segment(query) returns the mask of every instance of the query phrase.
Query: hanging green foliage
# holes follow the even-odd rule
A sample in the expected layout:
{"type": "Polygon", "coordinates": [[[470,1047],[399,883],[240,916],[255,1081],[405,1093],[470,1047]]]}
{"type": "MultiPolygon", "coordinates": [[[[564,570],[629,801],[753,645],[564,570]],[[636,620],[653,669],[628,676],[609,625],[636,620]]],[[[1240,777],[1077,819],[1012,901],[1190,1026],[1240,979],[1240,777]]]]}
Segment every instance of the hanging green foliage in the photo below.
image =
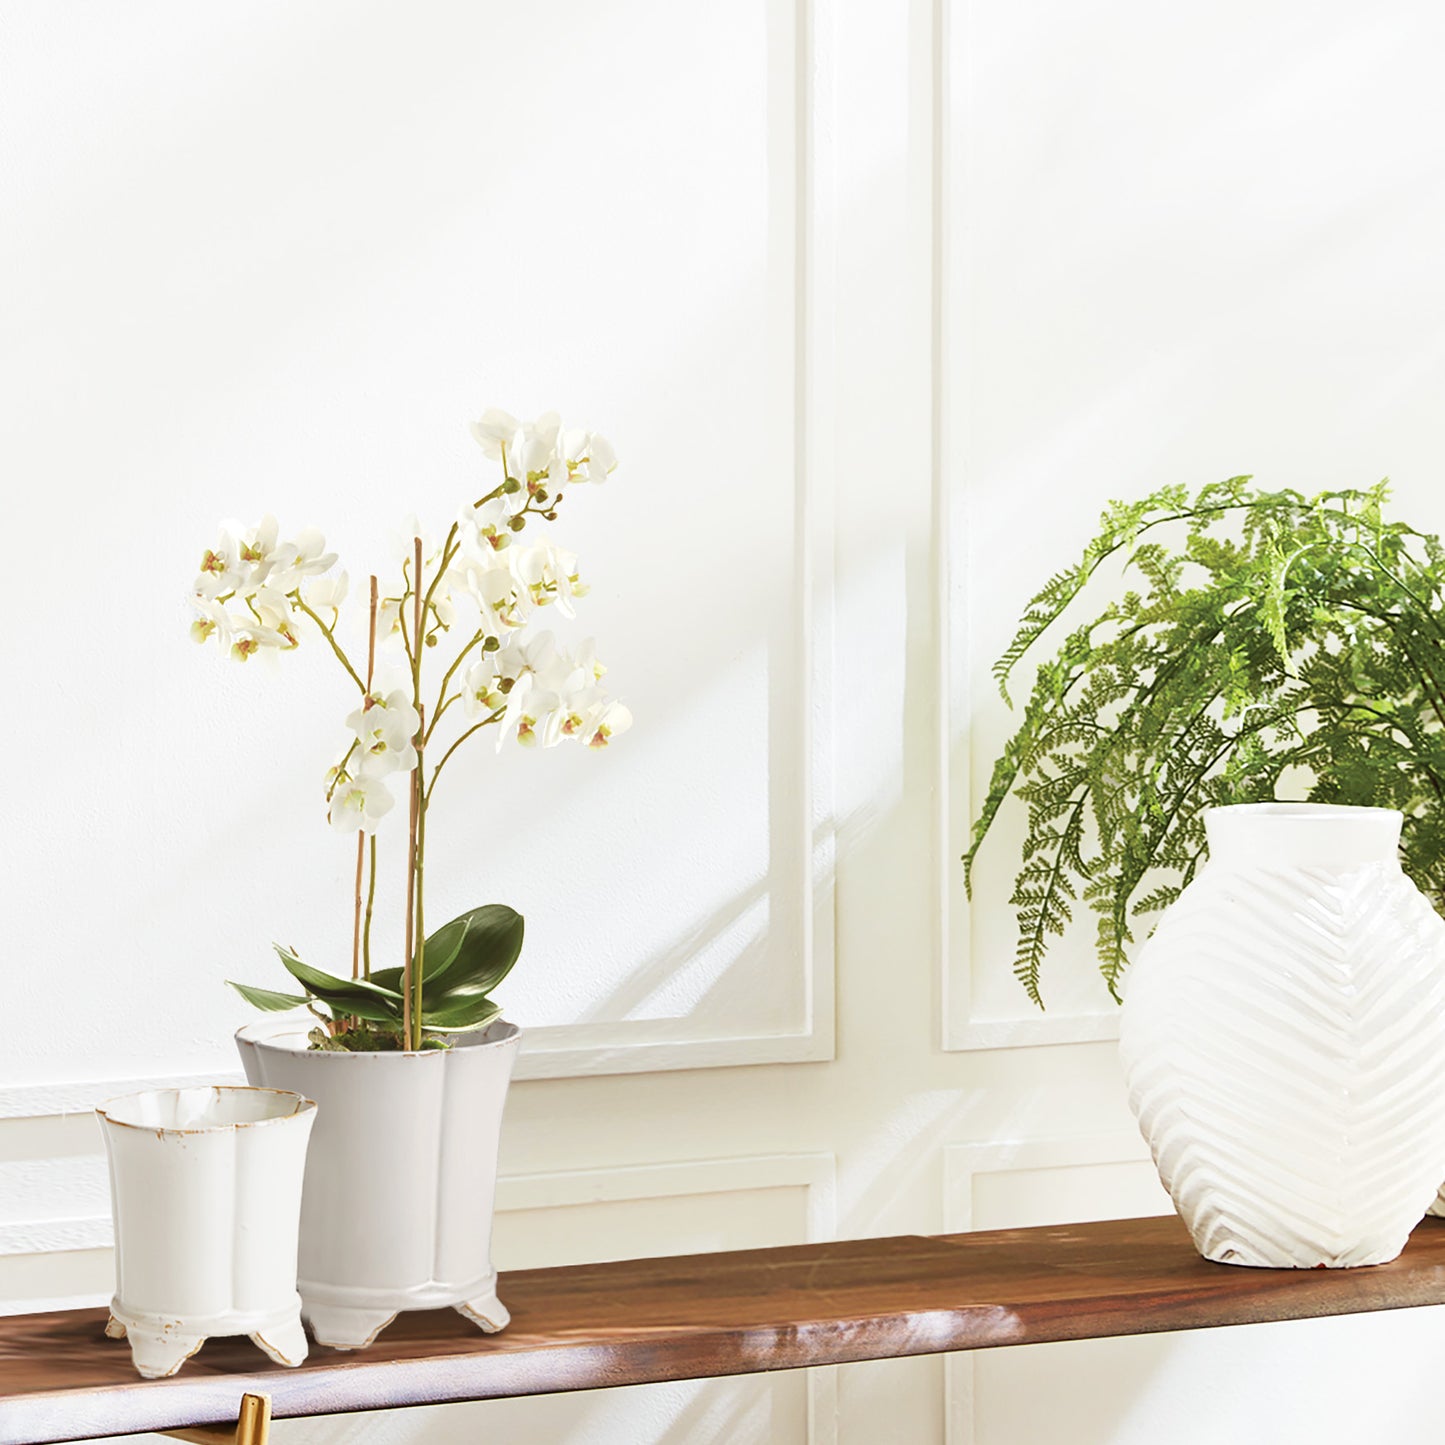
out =
{"type": "Polygon", "coordinates": [[[1014,973],[1040,1008],[1039,970],[1051,939],[1062,934],[1080,902],[1097,915],[1100,968],[1114,996],[1132,944],[1192,878],[1206,854],[1202,810],[1209,806],[1283,799],[1393,807],[1403,811],[1402,865],[1438,906],[1445,905],[1445,553],[1439,538],[1384,517],[1389,486],[1307,495],[1254,490],[1246,476],[1205,487],[1191,500],[1183,487],[1166,487],[1135,503],[1112,503],[1078,563],[1050,579],[1030,603],[994,673],[1006,702],[1013,670],[1111,560],[1122,564],[1123,592],[1092,619],[1068,632],[1055,654],[1040,665],[1020,724],[998,760],[964,860],[971,891],[973,862],[1004,801],[1012,792],[1028,809],[1027,834],[1011,900],[1019,921],[1014,973]]]}

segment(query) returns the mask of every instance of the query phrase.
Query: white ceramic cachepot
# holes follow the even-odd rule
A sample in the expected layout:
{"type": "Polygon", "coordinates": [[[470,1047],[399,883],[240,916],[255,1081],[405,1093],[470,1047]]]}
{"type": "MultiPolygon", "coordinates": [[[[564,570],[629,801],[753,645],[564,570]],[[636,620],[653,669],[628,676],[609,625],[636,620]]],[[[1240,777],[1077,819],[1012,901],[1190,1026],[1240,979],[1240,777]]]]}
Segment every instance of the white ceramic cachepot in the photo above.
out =
{"type": "Polygon", "coordinates": [[[499,1019],[437,1051],[356,1053],[307,1050],[308,1020],[264,1020],[239,1031],[236,1040],[250,1081],[297,1090],[317,1100],[320,1112],[306,1173],[302,1212],[298,1287],[316,1342],[343,1350],[364,1347],[403,1310],[453,1307],[489,1333],[505,1328],[510,1316],[497,1296],[491,1237],[499,1140],[505,1098],[521,1037],[518,1027],[499,1019]]]}
{"type": "Polygon", "coordinates": [[[1445,1178],[1445,923],[1401,870],[1397,852],[1402,819],[1394,810],[1301,804],[1261,804],[1213,809],[1205,814],[1210,861],[1163,917],[1126,979],[1120,1046],[1131,1103],[1162,1179],[1202,1255],[1218,1262],[1267,1267],[1357,1266],[1396,1257],[1445,1178]]]}
{"type": "Polygon", "coordinates": [[[304,1164],[317,1106],[297,1093],[266,1088],[200,1087],[149,1091],[109,1101],[97,1109],[108,1153],[115,1234],[116,1287],[107,1334],[128,1339],[137,1370],[146,1379],[173,1375],[209,1336],[247,1334],[275,1363],[298,1366],[308,1354],[296,1285],[298,1230],[304,1164]]]}

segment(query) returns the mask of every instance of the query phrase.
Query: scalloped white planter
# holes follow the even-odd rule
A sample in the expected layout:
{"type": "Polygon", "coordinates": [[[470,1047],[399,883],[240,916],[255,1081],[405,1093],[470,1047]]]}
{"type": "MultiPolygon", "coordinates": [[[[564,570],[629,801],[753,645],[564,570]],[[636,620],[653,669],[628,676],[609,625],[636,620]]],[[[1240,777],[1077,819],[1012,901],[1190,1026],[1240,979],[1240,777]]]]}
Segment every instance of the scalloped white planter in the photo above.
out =
{"type": "Polygon", "coordinates": [[[1396,856],[1402,816],[1393,810],[1262,803],[1207,812],[1210,862],[1165,915],[1128,975],[1121,1026],[1121,1050],[1130,1101],[1165,1185],[1202,1255],[1218,1262],[1269,1267],[1357,1266],[1396,1257],[1445,1179],[1445,923],[1404,874],[1396,856]]]}
{"type": "Polygon", "coordinates": [[[473,1034],[458,1036],[448,1050],[354,1054],[306,1049],[310,1020],[272,1019],[243,1028],[236,1037],[248,1080],[298,1091],[317,1101],[319,1116],[307,1166],[302,1207],[298,1289],[316,1342],[340,1349],[363,1348],[401,1311],[452,1306],[488,1333],[505,1328],[510,1316],[496,1295],[496,1273],[490,1258],[498,1147],[504,1104],[521,1036],[519,1028],[500,1019],[473,1034]]]}
{"type": "Polygon", "coordinates": [[[116,1288],[107,1335],[129,1339],[134,1365],[145,1379],[173,1375],[209,1336],[247,1334],[276,1364],[298,1366],[308,1354],[296,1285],[298,1229],[304,1162],[317,1106],[297,1093],[262,1088],[199,1087],[144,1092],[109,1101],[97,1108],[109,1161],[116,1248],[116,1288]]]}

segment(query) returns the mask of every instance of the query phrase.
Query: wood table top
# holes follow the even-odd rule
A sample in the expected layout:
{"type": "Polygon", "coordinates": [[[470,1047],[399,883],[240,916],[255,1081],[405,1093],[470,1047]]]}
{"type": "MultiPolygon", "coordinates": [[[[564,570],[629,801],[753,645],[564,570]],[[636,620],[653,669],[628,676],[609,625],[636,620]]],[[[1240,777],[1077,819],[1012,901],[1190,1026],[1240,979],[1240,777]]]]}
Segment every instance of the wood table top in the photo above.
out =
{"type": "Polygon", "coordinates": [[[1424,1220],[1398,1261],[1349,1270],[1263,1270],[1211,1264],[1197,1256],[1179,1219],[1163,1217],[928,1237],[910,1236],[519,1271],[502,1275],[499,1292],[514,1316],[506,1332],[488,1337],[450,1310],[403,1314],[368,1349],[346,1353],[315,1347],[307,1363],[294,1371],[272,1366],[246,1338],[212,1340],[170,1380],[143,1381],[133,1372],[126,1344],[103,1338],[104,1308],[0,1317],[0,1445],[31,1445],[234,1420],[243,1391],[269,1393],[277,1419],[757,1372],[927,1353],[1345,1314],[1445,1302],[1445,1220],[1424,1220]]]}

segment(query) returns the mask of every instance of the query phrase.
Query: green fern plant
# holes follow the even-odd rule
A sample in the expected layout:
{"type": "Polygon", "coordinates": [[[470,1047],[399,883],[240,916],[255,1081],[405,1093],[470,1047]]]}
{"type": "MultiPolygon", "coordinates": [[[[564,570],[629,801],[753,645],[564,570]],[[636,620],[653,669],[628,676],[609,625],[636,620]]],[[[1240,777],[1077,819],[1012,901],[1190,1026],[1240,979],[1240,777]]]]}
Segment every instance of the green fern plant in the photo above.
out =
{"type": "Polygon", "coordinates": [[[1111,504],[1078,562],[1050,579],[1031,601],[994,674],[1006,703],[1012,673],[1109,562],[1122,562],[1123,591],[1090,621],[1075,626],[1038,670],[1020,723],[998,760],[964,860],[970,894],[974,861],[1006,798],[1012,793],[1028,807],[1027,831],[1012,897],[1019,925],[1013,972],[1042,1009],[1039,976],[1048,947],[1082,904],[1096,915],[1101,973],[1115,997],[1133,943],[1193,878],[1207,850],[1201,813],[1209,806],[1290,798],[1399,808],[1404,814],[1401,863],[1437,906],[1445,905],[1445,552],[1439,538],[1384,517],[1389,485],[1317,494],[1259,491],[1239,476],[1189,496],[1183,487],[1166,487],[1137,502],[1111,504]]]}

